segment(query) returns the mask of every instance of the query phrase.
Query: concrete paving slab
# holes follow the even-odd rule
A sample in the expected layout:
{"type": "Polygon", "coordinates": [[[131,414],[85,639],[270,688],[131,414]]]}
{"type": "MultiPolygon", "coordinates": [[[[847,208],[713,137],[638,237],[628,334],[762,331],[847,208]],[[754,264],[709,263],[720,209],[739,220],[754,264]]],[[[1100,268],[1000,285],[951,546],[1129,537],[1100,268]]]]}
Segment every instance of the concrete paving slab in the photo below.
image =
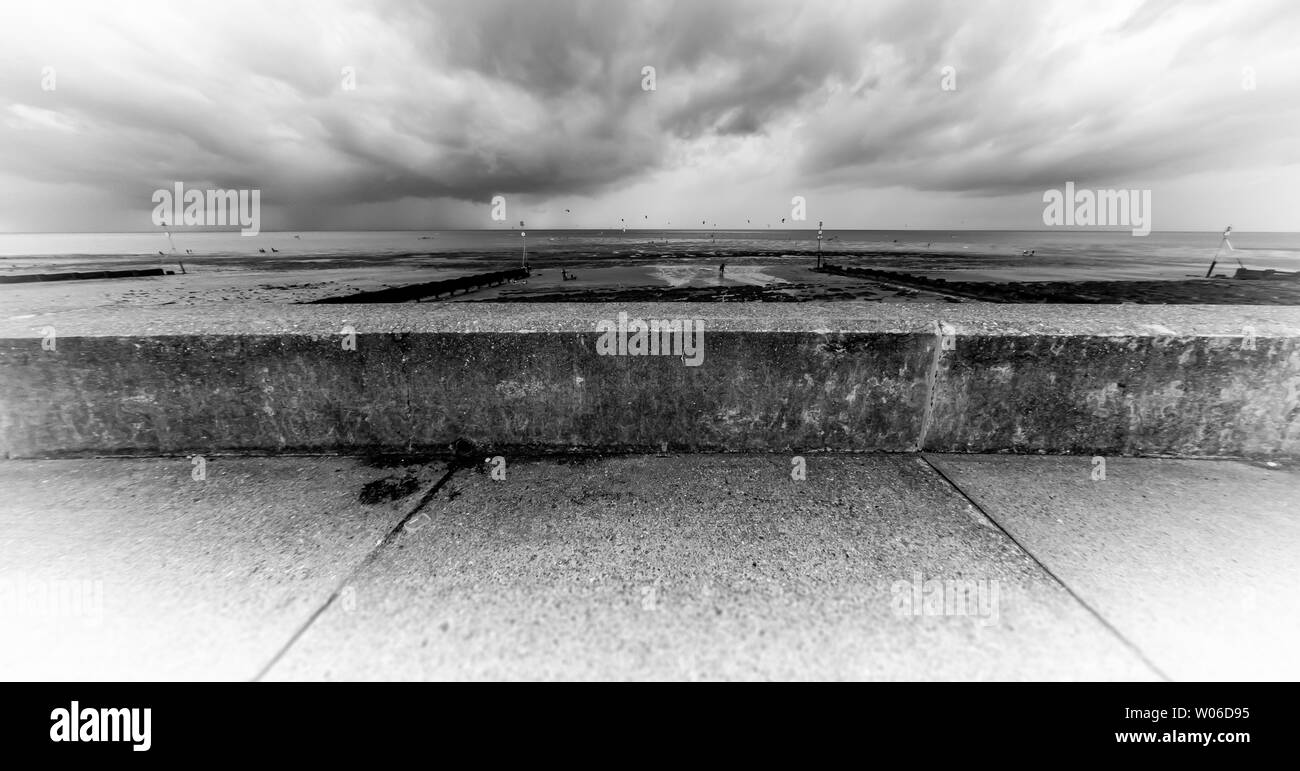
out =
{"type": "Polygon", "coordinates": [[[1174,679],[1300,680],[1300,474],[1292,467],[1272,469],[1262,464],[1226,461],[1105,458],[1104,479],[1094,479],[1094,469],[1102,468],[1089,457],[937,455],[929,457],[1035,557],[1142,650],[1155,665],[1174,679]]]}
{"type": "Polygon", "coordinates": [[[574,679],[1144,679],[1158,676],[1136,654],[971,506],[918,456],[806,456],[807,481],[792,480],[792,460],[783,456],[698,455],[669,457],[636,456],[584,461],[505,459],[504,481],[491,478],[496,462],[461,472],[349,583],[343,601],[332,603],[267,674],[273,680],[574,679]]]}
{"type": "Polygon", "coordinates": [[[0,680],[56,680],[251,679],[262,668],[413,505],[418,496],[366,505],[358,501],[365,484],[405,472],[367,466],[351,458],[243,458],[207,457],[204,480],[195,480],[197,466],[188,458],[2,462],[0,475],[0,680]]]}

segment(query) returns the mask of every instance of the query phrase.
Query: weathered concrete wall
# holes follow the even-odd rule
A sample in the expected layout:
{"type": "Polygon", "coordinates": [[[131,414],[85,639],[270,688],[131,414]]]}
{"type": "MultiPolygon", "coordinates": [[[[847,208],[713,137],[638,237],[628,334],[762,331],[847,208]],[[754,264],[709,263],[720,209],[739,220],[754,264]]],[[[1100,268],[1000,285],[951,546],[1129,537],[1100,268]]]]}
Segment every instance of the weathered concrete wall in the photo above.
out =
{"type": "Polygon", "coordinates": [[[0,452],[7,457],[107,453],[266,452],[443,449],[460,437],[492,449],[720,450],[997,451],[1264,457],[1300,455],[1300,308],[1222,307],[799,304],[728,305],[675,303],[657,305],[227,306],[193,309],[152,308],[58,314],[0,322],[0,452]],[[703,320],[704,360],[689,367],[677,356],[598,356],[596,324],[623,312],[634,318],[703,320]],[[355,330],[355,349],[345,349],[345,333],[355,330]]]}
{"type": "Polygon", "coordinates": [[[1300,449],[1300,405],[1296,390],[1300,380],[1300,346],[1295,338],[1255,339],[1255,350],[1243,349],[1241,337],[1097,337],[983,336],[960,336],[958,346],[941,357],[932,423],[926,439],[926,449],[941,451],[1091,452],[1132,455],[1223,456],[1293,455],[1300,449]]]}

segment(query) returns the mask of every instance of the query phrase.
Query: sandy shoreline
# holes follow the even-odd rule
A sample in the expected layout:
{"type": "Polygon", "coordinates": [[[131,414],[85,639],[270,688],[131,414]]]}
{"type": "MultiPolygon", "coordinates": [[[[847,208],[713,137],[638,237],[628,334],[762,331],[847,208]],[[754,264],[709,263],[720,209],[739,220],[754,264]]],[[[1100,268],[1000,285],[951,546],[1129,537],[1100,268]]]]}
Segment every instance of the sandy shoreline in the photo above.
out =
{"type": "MultiPolygon", "coordinates": [[[[631,245],[626,249],[576,251],[542,247],[529,254],[530,279],[441,298],[439,302],[708,301],[1016,302],[1165,303],[1188,304],[1300,304],[1300,283],[1198,279],[1179,264],[1117,266],[1107,259],[1087,260],[1076,255],[1066,259],[914,250],[881,252],[826,250],[826,262],[862,274],[838,275],[815,272],[816,252],[778,249],[676,249],[631,245]]],[[[179,268],[182,259],[186,273],[157,277],[0,285],[0,317],[9,318],[84,308],[150,305],[201,305],[229,302],[299,303],[518,267],[520,254],[498,250],[466,253],[336,254],[159,256],[118,255],[102,257],[4,258],[1,275],[35,270],[102,270],[141,267],[179,268]]]]}

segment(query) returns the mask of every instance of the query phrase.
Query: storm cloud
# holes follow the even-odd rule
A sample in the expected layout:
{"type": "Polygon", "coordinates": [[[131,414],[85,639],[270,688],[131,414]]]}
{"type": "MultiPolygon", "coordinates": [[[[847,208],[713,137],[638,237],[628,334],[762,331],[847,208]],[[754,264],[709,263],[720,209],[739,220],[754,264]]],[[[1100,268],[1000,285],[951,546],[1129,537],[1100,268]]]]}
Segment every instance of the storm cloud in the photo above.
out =
{"type": "Polygon", "coordinates": [[[1149,187],[1204,174],[1284,174],[1292,181],[1300,156],[1300,86],[1293,41],[1300,38],[1300,14],[1284,0],[1234,3],[836,2],[537,0],[530,2],[270,2],[5,4],[0,12],[0,178],[0,229],[146,229],[150,192],[180,179],[193,186],[257,187],[272,208],[271,227],[482,225],[492,195],[514,196],[548,225],[600,225],[633,200],[663,221],[714,200],[730,225],[759,198],[774,210],[798,193],[838,202],[841,218],[890,190],[945,199],[1017,200],[1063,183],[1149,187]],[[558,217],[569,200],[585,201],[582,217],[558,217]],[[654,67],[654,90],[644,90],[645,67],[654,67]]]}

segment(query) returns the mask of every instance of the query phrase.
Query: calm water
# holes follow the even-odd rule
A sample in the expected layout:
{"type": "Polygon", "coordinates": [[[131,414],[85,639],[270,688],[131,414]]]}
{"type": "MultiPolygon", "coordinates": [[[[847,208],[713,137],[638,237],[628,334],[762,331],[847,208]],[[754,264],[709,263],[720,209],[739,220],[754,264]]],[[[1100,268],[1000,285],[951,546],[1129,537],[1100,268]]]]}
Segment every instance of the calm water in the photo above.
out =
{"type": "MultiPolygon", "coordinates": [[[[364,255],[431,255],[520,249],[524,241],[515,230],[445,230],[441,231],[271,232],[244,238],[236,232],[173,232],[170,241],[164,233],[0,234],[0,266],[9,270],[84,261],[86,257],[120,257],[124,263],[157,256],[159,251],[184,257],[188,250],[205,257],[258,255],[265,248],[268,260],[328,265],[330,256],[364,255]]],[[[1219,245],[1220,232],[1155,232],[1145,237],[1134,237],[1127,232],[1083,231],[851,231],[825,230],[825,249],[839,251],[942,252],[973,257],[1019,255],[1030,248],[1044,265],[1121,264],[1203,272],[1219,245]]],[[[574,251],[617,258],[618,254],[677,250],[744,249],[767,250],[816,248],[815,230],[670,230],[599,230],[527,231],[527,244],[530,252],[574,251]]],[[[1236,251],[1219,257],[1225,268],[1235,267],[1234,258],[1258,268],[1300,269],[1300,233],[1242,233],[1231,236],[1236,251]]]]}

